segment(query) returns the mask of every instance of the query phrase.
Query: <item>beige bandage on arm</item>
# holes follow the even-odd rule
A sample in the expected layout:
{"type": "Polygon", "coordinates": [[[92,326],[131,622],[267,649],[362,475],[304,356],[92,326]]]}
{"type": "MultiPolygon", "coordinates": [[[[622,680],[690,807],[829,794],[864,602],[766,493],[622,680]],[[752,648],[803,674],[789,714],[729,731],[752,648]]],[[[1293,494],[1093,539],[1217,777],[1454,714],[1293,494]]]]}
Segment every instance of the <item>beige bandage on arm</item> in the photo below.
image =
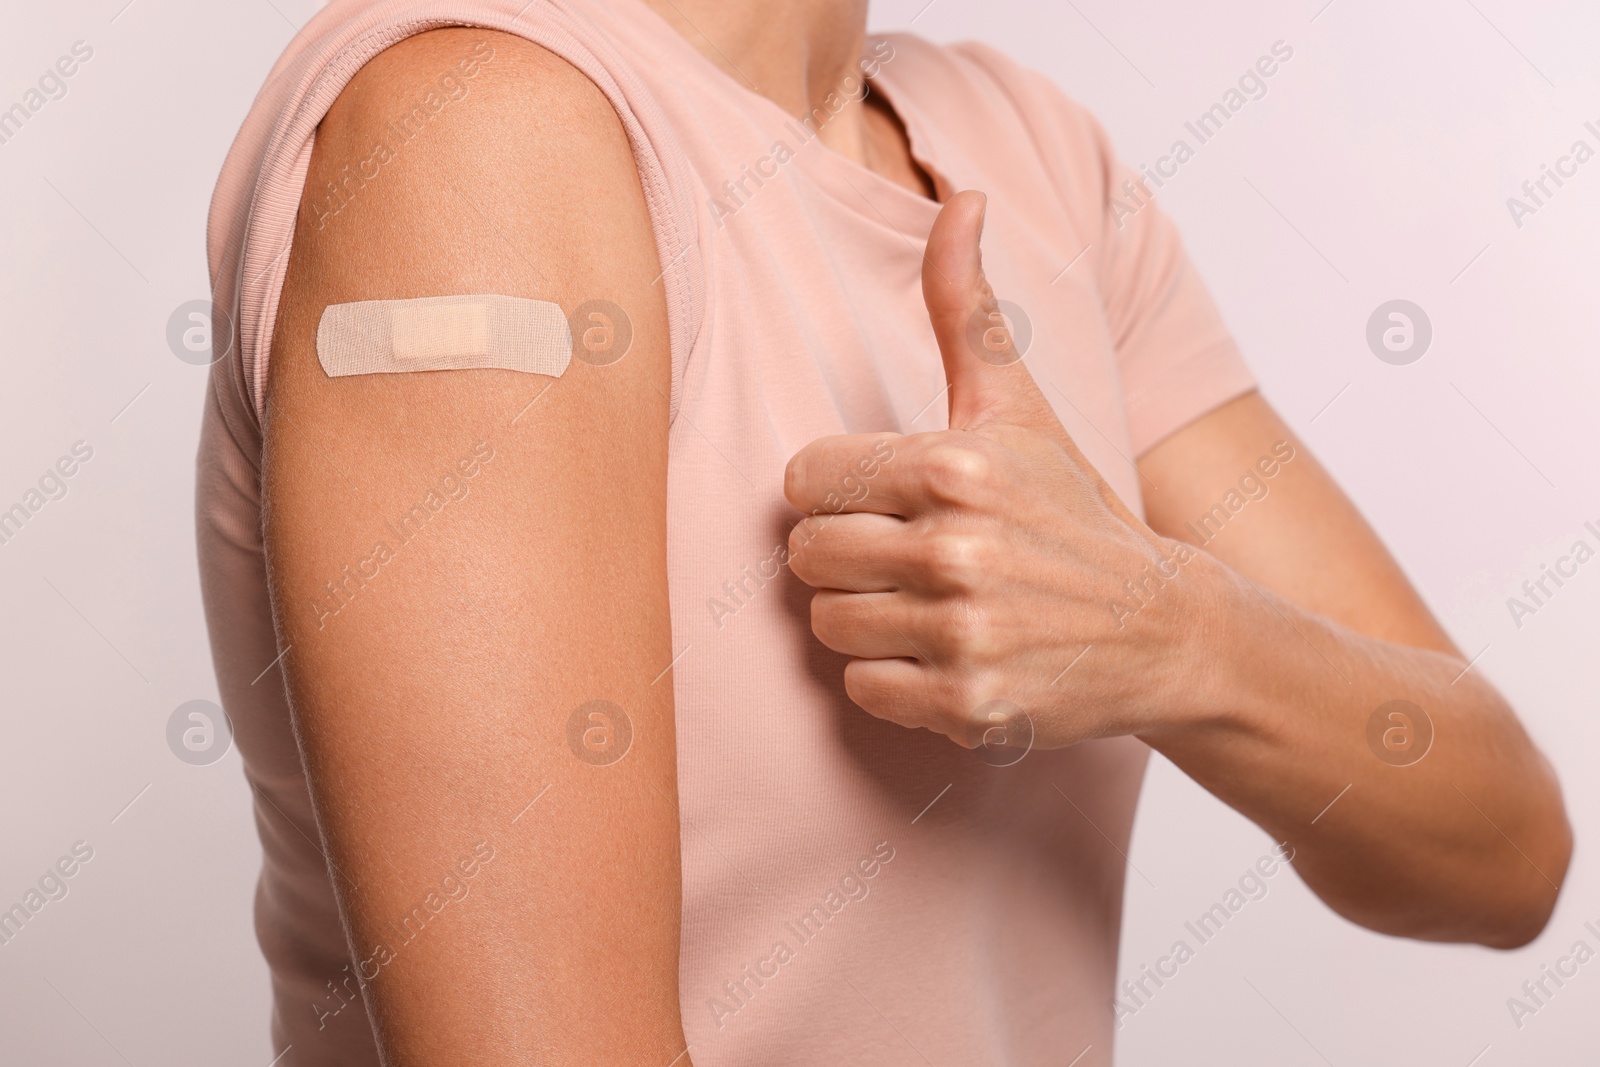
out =
{"type": "Polygon", "coordinates": [[[559,305],[550,302],[496,295],[459,295],[402,300],[376,300],[328,305],[319,322],[316,345],[320,364],[329,376],[341,376],[439,370],[493,368],[560,376],[571,361],[572,343],[568,320],[559,305]]]}

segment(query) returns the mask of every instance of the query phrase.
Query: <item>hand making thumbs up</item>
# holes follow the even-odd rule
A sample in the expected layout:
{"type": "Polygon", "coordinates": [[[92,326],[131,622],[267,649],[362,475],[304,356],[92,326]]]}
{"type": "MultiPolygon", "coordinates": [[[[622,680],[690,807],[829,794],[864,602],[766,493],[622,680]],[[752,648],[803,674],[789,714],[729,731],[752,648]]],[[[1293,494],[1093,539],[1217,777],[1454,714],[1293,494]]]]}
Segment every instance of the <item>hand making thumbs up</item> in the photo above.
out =
{"type": "Polygon", "coordinates": [[[1183,638],[1198,583],[1185,582],[1182,567],[1199,553],[1156,534],[1134,516],[1081,454],[1021,360],[982,269],[979,244],[986,200],[970,190],[947,201],[929,235],[922,275],[924,295],[949,384],[950,430],[912,435],[876,434],[831,436],[813,442],[790,459],[785,496],[807,516],[790,533],[790,567],[817,591],[812,602],[812,629],[825,646],[852,657],[845,671],[845,689],[853,701],[879,718],[939,732],[967,747],[1018,743],[1054,749],[1091,737],[1139,732],[1169,696],[1161,686],[1188,675],[1183,638]],[[840,484],[863,485],[865,492],[840,496],[840,484]],[[871,465],[870,483],[857,477],[871,465]]]}

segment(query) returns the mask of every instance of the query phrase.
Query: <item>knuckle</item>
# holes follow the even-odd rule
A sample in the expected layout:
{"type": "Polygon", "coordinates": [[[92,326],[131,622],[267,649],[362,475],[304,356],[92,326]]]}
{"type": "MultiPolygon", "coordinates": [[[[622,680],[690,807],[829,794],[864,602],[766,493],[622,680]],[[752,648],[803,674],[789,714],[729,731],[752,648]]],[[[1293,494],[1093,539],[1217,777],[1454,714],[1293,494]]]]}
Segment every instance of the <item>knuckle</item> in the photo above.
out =
{"type": "Polygon", "coordinates": [[[938,586],[958,592],[971,593],[979,588],[987,571],[990,554],[988,541],[980,535],[963,533],[936,533],[926,537],[922,545],[920,562],[926,575],[938,586]]]}
{"type": "Polygon", "coordinates": [[[923,458],[923,479],[929,496],[943,503],[956,505],[968,503],[973,500],[993,475],[993,464],[988,455],[970,445],[951,442],[944,442],[930,446],[923,458]]]}
{"type": "Polygon", "coordinates": [[[993,646],[993,627],[986,613],[968,601],[958,600],[947,604],[941,613],[937,627],[941,648],[947,656],[959,663],[970,663],[984,659],[993,646]]]}

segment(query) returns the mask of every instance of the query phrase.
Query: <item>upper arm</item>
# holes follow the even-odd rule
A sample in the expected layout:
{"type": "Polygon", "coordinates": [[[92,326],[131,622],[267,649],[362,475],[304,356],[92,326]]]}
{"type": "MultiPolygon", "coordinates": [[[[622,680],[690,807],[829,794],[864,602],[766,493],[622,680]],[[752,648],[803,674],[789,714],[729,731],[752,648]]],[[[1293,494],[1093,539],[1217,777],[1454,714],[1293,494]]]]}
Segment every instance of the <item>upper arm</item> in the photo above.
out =
{"type": "Polygon", "coordinates": [[[567,63],[518,37],[454,28],[414,36],[374,58],[349,85],[319,128],[274,337],[265,416],[265,545],[295,722],[343,913],[388,1063],[519,1063],[533,1051],[544,1063],[669,1062],[682,1050],[676,986],[680,882],[670,675],[654,684],[672,658],[665,569],[665,495],[670,356],[658,257],[626,132],[603,94],[567,63]],[[490,369],[328,377],[316,357],[317,322],[329,303],[479,293],[552,300],[568,312],[590,298],[614,301],[632,320],[633,345],[621,362],[601,367],[575,359],[560,378],[490,369]],[[573,712],[594,699],[617,705],[632,732],[620,761],[580,760],[571,742],[573,712]],[[401,145],[391,125],[451,73],[465,87],[401,145]],[[353,171],[362,177],[334,202],[324,192],[353,171]],[[469,79],[458,64],[474,52],[479,59],[469,79]]]}
{"type": "Polygon", "coordinates": [[[1405,645],[1459,654],[1377,536],[1330,476],[1258,392],[1251,392],[1208,413],[1149,449],[1137,460],[1145,492],[1146,521],[1157,533],[1200,546],[1241,575],[1303,607],[1361,633],[1405,645]]]}

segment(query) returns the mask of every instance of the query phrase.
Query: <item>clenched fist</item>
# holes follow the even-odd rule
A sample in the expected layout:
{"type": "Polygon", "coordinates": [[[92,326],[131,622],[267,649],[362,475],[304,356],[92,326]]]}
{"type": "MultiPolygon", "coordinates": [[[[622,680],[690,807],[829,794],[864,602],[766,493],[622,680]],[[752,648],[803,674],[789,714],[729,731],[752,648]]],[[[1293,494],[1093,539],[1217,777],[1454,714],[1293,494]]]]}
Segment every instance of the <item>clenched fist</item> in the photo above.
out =
{"type": "Polygon", "coordinates": [[[1133,515],[1077,449],[1016,352],[981,267],[979,243],[986,200],[966,191],[946,203],[929,236],[921,281],[949,384],[950,430],[905,436],[888,433],[823,437],[800,450],[787,465],[785,493],[807,515],[790,534],[790,566],[815,592],[811,625],[821,643],[852,658],[844,672],[846,692],[865,711],[905,726],[932,729],[967,747],[1018,742],[1048,749],[1147,728],[1174,698],[1201,657],[1186,652],[1187,622],[1197,617],[1211,562],[1194,548],[1160,537],[1133,515]]]}

